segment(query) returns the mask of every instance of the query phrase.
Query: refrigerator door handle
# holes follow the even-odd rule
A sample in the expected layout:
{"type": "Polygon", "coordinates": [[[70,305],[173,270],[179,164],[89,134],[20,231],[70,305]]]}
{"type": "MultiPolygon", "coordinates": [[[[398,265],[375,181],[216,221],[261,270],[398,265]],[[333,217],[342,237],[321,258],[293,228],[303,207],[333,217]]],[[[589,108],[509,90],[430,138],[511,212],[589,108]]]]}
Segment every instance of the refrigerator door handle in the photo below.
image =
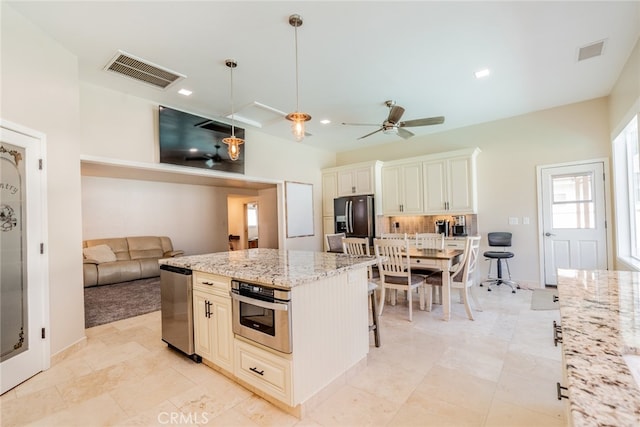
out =
{"type": "Polygon", "coordinates": [[[350,233],[354,234],[354,215],[353,200],[350,200],[349,204],[350,204],[349,208],[350,216],[350,233]]]}
{"type": "Polygon", "coordinates": [[[349,221],[350,223],[349,216],[349,200],[346,200],[345,203],[345,225],[346,233],[349,233],[349,221]]]}

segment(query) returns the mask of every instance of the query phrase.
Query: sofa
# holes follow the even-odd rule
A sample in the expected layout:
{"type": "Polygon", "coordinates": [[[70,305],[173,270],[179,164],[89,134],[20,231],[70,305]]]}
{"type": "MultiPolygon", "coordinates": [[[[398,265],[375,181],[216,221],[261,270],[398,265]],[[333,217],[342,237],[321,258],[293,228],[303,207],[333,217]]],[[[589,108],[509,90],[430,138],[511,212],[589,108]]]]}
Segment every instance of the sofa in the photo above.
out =
{"type": "Polygon", "coordinates": [[[183,255],[183,251],[174,249],[170,238],[165,236],[135,236],[129,237],[95,239],[83,241],[83,269],[84,287],[103,285],[159,276],[160,272],[158,260],[162,258],[168,258],[183,255]]]}

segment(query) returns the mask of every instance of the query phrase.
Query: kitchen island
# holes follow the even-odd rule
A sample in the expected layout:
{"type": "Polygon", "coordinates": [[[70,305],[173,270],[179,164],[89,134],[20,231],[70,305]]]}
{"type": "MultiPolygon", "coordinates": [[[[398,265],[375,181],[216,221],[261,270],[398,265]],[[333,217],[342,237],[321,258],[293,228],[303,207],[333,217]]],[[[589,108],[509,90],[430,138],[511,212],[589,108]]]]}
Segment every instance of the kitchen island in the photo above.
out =
{"type": "Polygon", "coordinates": [[[640,426],[640,390],[623,356],[640,356],[640,273],[624,271],[597,271],[558,269],[558,287],[561,321],[563,358],[569,404],[569,422],[575,426],[640,426]]]}
{"type": "Polygon", "coordinates": [[[245,250],[163,259],[159,263],[193,270],[193,285],[194,331],[196,352],[208,366],[218,370],[269,401],[299,417],[322,400],[324,392],[345,383],[347,374],[364,366],[369,349],[369,316],[367,292],[367,267],[376,263],[376,258],[371,256],[356,257],[344,254],[256,248],[245,250]],[[230,300],[231,280],[256,284],[290,292],[290,306],[287,310],[290,316],[291,353],[282,352],[232,332],[233,316],[238,316],[238,302],[230,300]]]}

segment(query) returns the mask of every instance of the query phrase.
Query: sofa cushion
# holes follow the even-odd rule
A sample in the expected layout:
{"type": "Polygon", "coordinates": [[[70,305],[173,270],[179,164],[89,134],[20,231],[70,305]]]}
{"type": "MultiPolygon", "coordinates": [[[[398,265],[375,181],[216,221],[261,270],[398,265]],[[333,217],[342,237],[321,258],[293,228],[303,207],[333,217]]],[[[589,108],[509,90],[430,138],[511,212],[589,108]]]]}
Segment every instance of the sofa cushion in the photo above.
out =
{"type": "Polygon", "coordinates": [[[86,258],[90,260],[94,260],[98,263],[111,262],[116,261],[116,255],[109,246],[105,244],[98,245],[89,247],[83,249],[83,253],[86,258]]]}
{"type": "Polygon", "coordinates": [[[108,284],[134,280],[140,279],[140,263],[137,261],[130,260],[128,261],[119,261],[99,264],[97,265],[98,273],[98,285],[108,284]]]}
{"type": "Polygon", "coordinates": [[[158,259],[163,257],[163,253],[162,244],[160,238],[156,236],[140,236],[136,237],[127,237],[130,257],[135,260],[139,259],[152,258],[158,259]]]}
{"type": "Polygon", "coordinates": [[[103,239],[98,239],[88,240],[84,241],[84,247],[90,247],[98,245],[105,244],[109,246],[115,254],[118,261],[123,260],[130,260],[129,249],[128,244],[126,238],[107,238],[103,239]]]}
{"type": "Polygon", "coordinates": [[[146,259],[138,259],[140,266],[140,278],[146,278],[155,277],[160,275],[160,266],[158,262],[158,258],[150,258],[146,259]]]}

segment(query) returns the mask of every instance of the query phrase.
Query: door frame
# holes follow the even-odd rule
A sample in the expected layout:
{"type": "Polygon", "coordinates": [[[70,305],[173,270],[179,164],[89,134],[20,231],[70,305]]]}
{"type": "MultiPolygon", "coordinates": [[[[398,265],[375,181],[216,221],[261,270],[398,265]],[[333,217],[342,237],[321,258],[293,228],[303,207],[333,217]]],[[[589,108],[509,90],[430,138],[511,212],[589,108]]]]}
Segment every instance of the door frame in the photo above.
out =
{"type": "Polygon", "coordinates": [[[613,267],[613,258],[612,231],[613,233],[612,220],[611,187],[609,165],[610,159],[606,157],[600,158],[541,165],[536,166],[536,176],[537,198],[538,233],[539,283],[541,288],[545,288],[545,265],[543,213],[542,192],[543,185],[542,180],[542,170],[548,168],[578,166],[594,163],[603,163],[604,178],[603,189],[604,187],[605,221],[606,226],[605,235],[608,270],[613,267]]]}
{"type": "MultiPolygon", "coordinates": [[[[0,118],[0,127],[9,131],[21,134],[38,141],[35,147],[26,147],[30,152],[35,148],[37,159],[42,159],[42,165],[38,174],[39,200],[41,212],[38,219],[39,235],[34,236],[35,239],[29,238],[28,243],[32,248],[27,251],[35,256],[35,252],[40,252],[37,257],[36,267],[29,266],[29,289],[41,293],[39,304],[33,305],[32,300],[32,295],[28,293],[29,303],[29,310],[40,310],[42,325],[29,325],[30,339],[41,341],[41,355],[37,373],[44,371],[50,367],[51,360],[50,339],[52,333],[50,323],[50,295],[48,253],[49,247],[48,241],[47,192],[47,176],[46,135],[22,125],[17,124],[0,118]],[[45,330],[45,337],[41,339],[40,328],[45,330]],[[33,247],[39,247],[42,243],[43,251],[37,250],[33,247]]],[[[33,168],[37,165],[38,160],[30,158],[33,168]]],[[[18,385],[14,385],[5,392],[18,385]]]]}

